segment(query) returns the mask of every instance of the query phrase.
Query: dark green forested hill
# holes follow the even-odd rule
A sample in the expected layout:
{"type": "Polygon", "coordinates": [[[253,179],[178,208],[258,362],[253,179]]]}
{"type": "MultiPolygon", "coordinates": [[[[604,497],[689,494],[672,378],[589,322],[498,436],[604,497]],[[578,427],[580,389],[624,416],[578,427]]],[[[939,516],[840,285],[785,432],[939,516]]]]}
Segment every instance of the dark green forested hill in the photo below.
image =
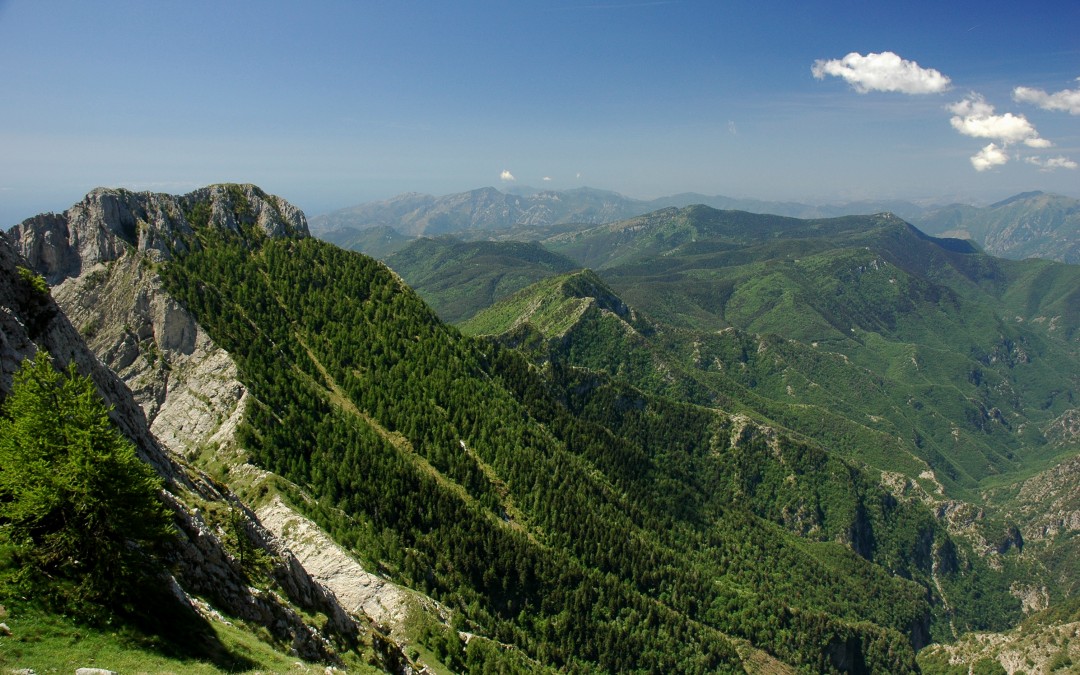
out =
{"type": "Polygon", "coordinates": [[[922,229],[933,234],[969,238],[990,253],[1012,259],[1037,257],[1075,264],[1080,262],[1080,201],[1066,196],[1039,192],[1026,192],[985,207],[958,204],[932,209],[918,215],[914,222],[922,229]]]}
{"type": "Polygon", "coordinates": [[[1065,523],[1070,517],[1068,460],[1077,454],[1075,427],[1078,380],[1077,320],[1080,315],[1080,268],[1047,261],[1005,261],[987,256],[962,242],[930,238],[889,215],[810,222],[696,208],[663,212],[563,237],[602,269],[548,278],[460,324],[467,333],[493,336],[528,353],[534,362],[587,368],[656,394],[739,413],[814,440],[830,451],[882,473],[882,481],[895,486],[897,472],[928,502],[938,502],[940,516],[1001,571],[997,586],[1034,587],[1055,603],[1075,593],[1075,538],[1065,523]],[[997,553],[1023,544],[1020,529],[1034,537],[1013,567],[997,553]],[[953,498],[970,502],[957,511],[953,498]]]}
{"type": "MultiPolygon", "coordinates": [[[[694,207],[661,211],[629,221],[557,237],[545,243],[594,266],[624,304],[650,319],[652,327],[633,326],[649,338],[647,348],[664,356],[638,356],[636,382],[653,379],[668,393],[731,408],[747,407],[818,438],[834,433],[815,420],[839,419],[838,438],[850,424],[894,438],[902,450],[893,462],[872,460],[876,466],[904,471],[904,456],[914,455],[934,470],[946,487],[960,496],[983,480],[1023,473],[1057,456],[1061,449],[1046,441],[1045,428],[1074,408],[1080,380],[1077,333],[1080,322],[1080,268],[1046,261],[1006,261],[983,255],[964,242],[930,238],[889,214],[810,221],[694,207]],[[657,358],[665,364],[662,371],[648,372],[657,358]]],[[[633,350],[618,348],[584,324],[559,343],[587,364],[615,372],[634,368],[633,350]]],[[[554,283],[549,281],[465,324],[470,332],[499,333],[519,324],[527,307],[535,314],[554,283]]],[[[572,310],[550,310],[573,324],[572,310]]],[[[614,328],[610,339],[626,340],[623,328],[614,328]]],[[[552,327],[540,327],[551,338],[552,327]]]]}
{"type": "MultiPolygon", "coordinates": [[[[689,399],[667,398],[604,373],[555,359],[539,366],[518,350],[466,337],[444,323],[387,268],[363,256],[311,239],[271,239],[252,246],[234,237],[202,231],[188,253],[162,267],[165,284],[236,361],[253,398],[241,436],[254,461],[306,487],[318,502],[299,503],[339,541],[393,577],[461,611],[467,629],[513,646],[538,663],[571,671],[736,672],[753,648],[807,671],[903,672],[915,669],[914,650],[950,627],[1002,627],[1017,616],[1017,601],[917,503],[893,498],[855,464],[822,450],[819,444],[764,428],[746,416],[732,416],[689,399]]],[[[508,654],[475,640],[459,652],[452,639],[441,646],[449,667],[470,672],[495,667],[508,654]]],[[[608,303],[599,310],[617,314],[628,307],[608,303]]]]}
{"type": "Polygon", "coordinates": [[[386,258],[386,263],[396,272],[446,321],[452,323],[471,317],[484,308],[543,278],[576,269],[579,265],[568,258],[551,252],[536,243],[475,241],[467,242],[448,237],[434,238],[421,238],[386,258]]]}

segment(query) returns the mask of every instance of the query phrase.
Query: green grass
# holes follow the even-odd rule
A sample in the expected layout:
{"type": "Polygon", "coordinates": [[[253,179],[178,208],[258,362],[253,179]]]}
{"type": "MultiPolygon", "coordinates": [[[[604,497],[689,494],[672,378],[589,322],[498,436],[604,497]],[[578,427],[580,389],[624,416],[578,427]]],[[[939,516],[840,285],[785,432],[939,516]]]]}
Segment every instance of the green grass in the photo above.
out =
{"type": "MultiPolygon", "coordinates": [[[[103,668],[120,673],[158,673],[197,674],[227,672],[322,673],[326,665],[307,663],[276,649],[234,619],[231,626],[215,620],[210,625],[217,642],[212,653],[196,658],[186,656],[183,647],[155,636],[148,635],[128,626],[97,628],[84,625],[69,617],[49,614],[37,609],[16,609],[6,620],[12,635],[0,637],[0,667],[4,670],[31,669],[38,673],[70,673],[81,667],[103,668]]],[[[351,672],[381,672],[365,664],[360,656],[352,654],[346,664],[351,672]]]]}

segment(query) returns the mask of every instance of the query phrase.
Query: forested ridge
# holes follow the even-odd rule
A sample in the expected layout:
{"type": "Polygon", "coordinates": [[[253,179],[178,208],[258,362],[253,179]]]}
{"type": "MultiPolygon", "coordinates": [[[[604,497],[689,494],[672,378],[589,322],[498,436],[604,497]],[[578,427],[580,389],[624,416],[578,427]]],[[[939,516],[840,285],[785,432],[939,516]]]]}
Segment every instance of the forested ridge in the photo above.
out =
{"type": "MultiPolygon", "coordinates": [[[[916,506],[891,500],[853,465],[837,461],[803,440],[771,440],[719,411],[656,397],[598,374],[554,363],[542,369],[512,349],[466,337],[443,323],[386,268],[370,259],[309,239],[269,239],[254,244],[203,229],[192,251],[161,267],[167,286],[240,365],[242,379],[254,395],[241,437],[255,462],[296,482],[318,499],[313,504],[295,500],[348,547],[392,576],[460,611],[468,629],[512,646],[537,663],[571,670],[705,672],[741,669],[732,637],[737,637],[809,672],[833,670],[903,672],[915,669],[914,652],[946,619],[926,580],[935,555],[949,560],[955,544],[916,506]],[[796,476],[804,494],[793,495],[781,486],[796,476]]],[[[447,665],[464,671],[496,666],[508,654],[475,640],[464,651],[449,638],[441,646],[447,665]]],[[[949,572],[962,585],[979,571],[957,567],[949,572]]]]}

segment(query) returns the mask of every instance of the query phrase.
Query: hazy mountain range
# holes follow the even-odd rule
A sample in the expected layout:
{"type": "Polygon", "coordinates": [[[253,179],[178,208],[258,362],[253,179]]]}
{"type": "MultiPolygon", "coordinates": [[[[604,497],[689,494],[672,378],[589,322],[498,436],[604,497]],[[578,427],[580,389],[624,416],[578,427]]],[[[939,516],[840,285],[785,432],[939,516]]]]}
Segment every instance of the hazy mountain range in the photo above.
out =
{"type": "Polygon", "coordinates": [[[545,191],[523,188],[501,191],[489,187],[440,197],[409,192],[389,200],[359,205],[312,218],[312,232],[324,240],[382,257],[402,247],[411,237],[449,234],[472,239],[496,238],[539,239],[560,227],[575,227],[613,222],[665,208],[701,204],[715,208],[805,218],[819,218],[890,212],[932,234],[970,239],[988,252],[1008,258],[1041,257],[1075,263],[1080,252],[1080,201],[1067,197],[1036,192],[1024,193],[986,207],[956,204],[929,206],[901,200],[870,200],[824,205],[742,199],[687,193],[651,200],[635,200],[613,192],[584,188],[566,191],[545,191]]]}

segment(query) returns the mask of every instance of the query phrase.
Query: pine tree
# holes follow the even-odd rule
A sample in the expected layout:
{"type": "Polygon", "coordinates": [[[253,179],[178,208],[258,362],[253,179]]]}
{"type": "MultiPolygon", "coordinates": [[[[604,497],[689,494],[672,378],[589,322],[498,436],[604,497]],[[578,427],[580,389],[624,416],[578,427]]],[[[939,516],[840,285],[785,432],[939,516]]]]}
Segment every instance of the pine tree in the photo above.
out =
{"type": "Polygon", "coordinates": [[[150,467],[139,459],[132,444],[114,427],[92,381],[77,374],[73,364],[65,373],[55,370],[47,353],[41,352],[33,359],[27,359],[14,377],[12,392],[0,408],[0,543],[12,550],[15,566],[10,580],[23,590],[65,606],[109,605],[120,607],[133,600],[154,569],[151,554],[171,537],[170,515],[160,498],[161,482],[150,467]]]}

